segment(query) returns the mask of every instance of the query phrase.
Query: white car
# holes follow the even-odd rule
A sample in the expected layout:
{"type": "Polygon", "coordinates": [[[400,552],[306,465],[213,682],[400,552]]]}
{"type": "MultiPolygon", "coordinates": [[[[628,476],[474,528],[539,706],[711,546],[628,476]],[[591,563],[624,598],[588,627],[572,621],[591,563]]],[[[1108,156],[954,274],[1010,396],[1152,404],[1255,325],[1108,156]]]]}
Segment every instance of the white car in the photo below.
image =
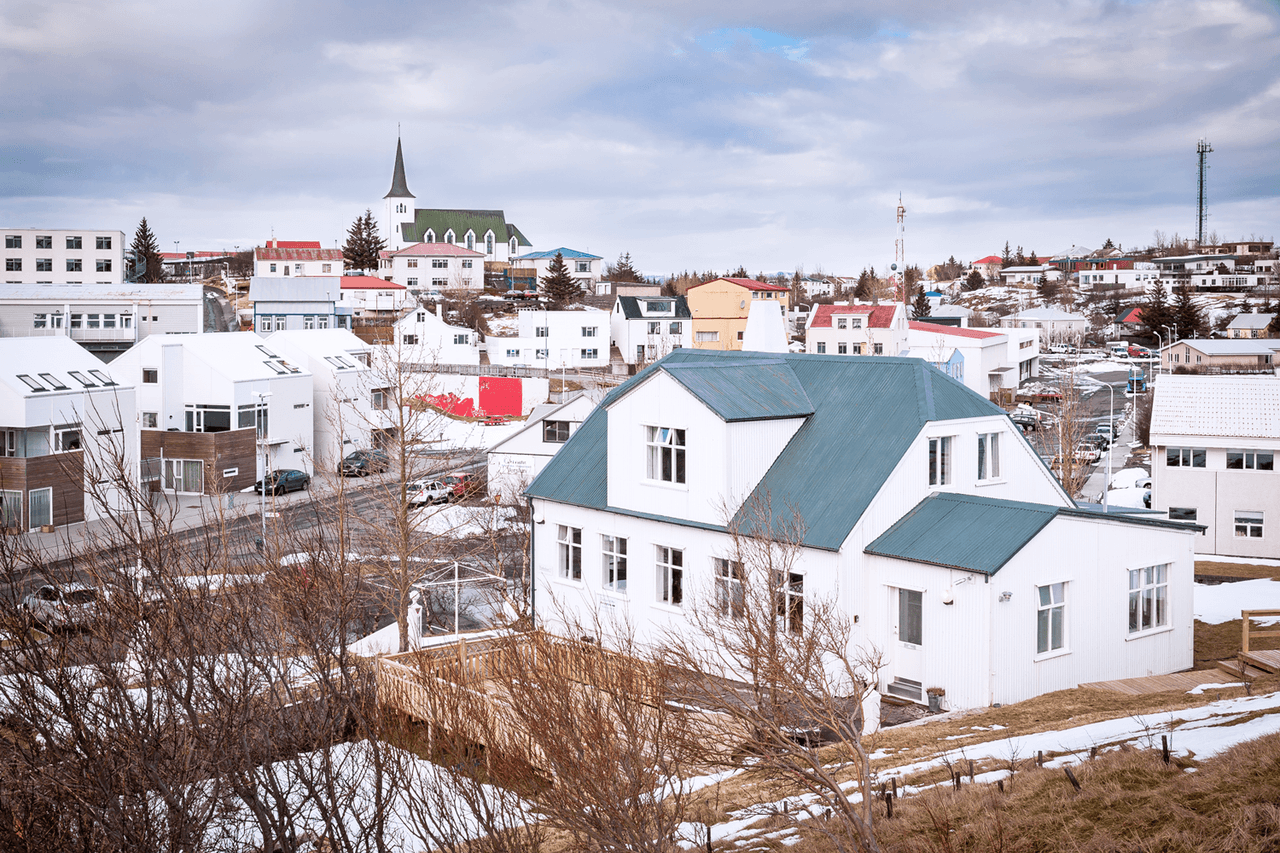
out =
{"type": "Polygon", "coordinates": [[[406,503],[410,506],[417,507],[447,503],[452,495],[452,489],[440,481],[430,480],[417,480],[409,483],[406,488],[406,503]]]}
{"type": "Polygon", "coordinates": [[[98,617],[99,603],[106,598],[105,592],[93,586],[82,583],[72,583],[60,587],[45,583],[23,599],[20,606],[29,613],[35,621],[47,627],[58,628],[86,625],[98,617]]]}

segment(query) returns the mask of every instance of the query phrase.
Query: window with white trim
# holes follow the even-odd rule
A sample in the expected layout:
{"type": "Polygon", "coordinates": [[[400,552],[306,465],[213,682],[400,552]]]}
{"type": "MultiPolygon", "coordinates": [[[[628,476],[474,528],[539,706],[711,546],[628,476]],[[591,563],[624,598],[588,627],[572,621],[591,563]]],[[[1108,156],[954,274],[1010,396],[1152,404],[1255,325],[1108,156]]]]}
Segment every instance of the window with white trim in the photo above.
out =
{"type": "Polygon", "coordinates": [[[605,589],[620,593],[626,591],[627,585],[627,539],[622,537],[602,535],[601,540],[602,570],[602,585],[605,589]]]}
{"type": "Polygon", "coordinates": [[[1129,619],[1128,634],[1134,634],[1168,625],[1168,564],[1161,564],[1129,571],[1129,619]]]}
{"type": "Polygon", "coordinates": [[[848,354],[848,344],[845,342],[839,342],[837,346],[837,354],[848,354]]]}
{"type": "Polygon", "coordinates": [[[715,603],[717,611],[722,614],[738,618],[743,616],[745,607],[744,588],[744,571],[742,562],[716,557],[713,561],[715,592],[715,603]]]}
{"type": "Polygon", "coordinates": [[[952,481],[952,449],[953,437],[949,436],[929,438],[928,445],[929,486],[950,485],[952,481]]]}
{"type": "Polygon", "coordinates": [[[1206,450],[1202,448],[1186,448],[1168,447],[1166,453],[1166,461],[1167,467],[1183,467],[1206,468],[1206,450]]]}
{"type": "Polygon", "coordinates": [[[987,480],[998,479],[1000,475],[999,444],[999,433],[978,434],[977,440],[978,460],[978,480],[987,480]]]}
{"type": "Polygon", "coordinates": [[[1240,450],[1227,450],[1226,468],[1233,470],[1261,470],[1270,471],[1274,470],[1274,453],[1270,451],[1240,450]]]}
{"type": "Polygon", "coordinates": [[[784,631],[798,634],[802,632],[804,611],[803,590],[804,575],[799,573],[775,571],[773,575],[773,587],[775,611],[779,626],[784,631]]]}
{"type": "Polygon", "coordinates": [[[839,317],[841,318],[837,318],[837,329],[843,330],[848,328],[848,318],[844,317],[839,317]]]}
{"type": "Polygon", "coordinates": [[[826,354],[826,342],[817,342],[817,354],[826,354]]]}
{"type": "Polygon", "coordinates": [[[535,337],[546,338],[544,337],[549,337],[549,327],[545,326],[539,326],[535,328],[535,337]]]}
{"type": "Polygon", "coordinates": [[[1234,536],[1242,538],[1262,538],[1264,516],[1262,511],[1234,511],[1234,536]]]}
{"type": "Polygon", "coordinates": [[[81,431],[79,424],[56,427],[54,431],[54,452],[68,452],[82,449],[81,431]]]}
{"type": "Polygon", "coordinates": [[[686,483],[686,461],[685,430],[666,427],[646,426],[647,463],[646,474],[649,480],[681,484],[686,483]]]}
{"type": "Polygon", "coordinates": [[[661,321],[650,321],[647,325],[649,335],[661,335],[661,321]]]}
{"type": "Polygon", "coordinates": [[[719,331],[695,331],[695,342],[719,342],[719,331]]]}
{"type": "Polygon", "coordinates": [[[873,355],[883,355],[883,343],[875,343],[873,346],[873,355]]]}
{"type": "Polygon", "coordinates": [[[469,343],[469,333],[458,333],[453,336],[453,343],[456,345],[464,345],[469,343]]]}
{"type": "Polygon", "coordinates": [[[1056,583],[1037,587],[1037,654],[1044,654],[1065,648],[1065,583],[1056,583]]]}
{"type": "Polygon", "coordinates": [[[590,326],[588,327],[581,327],[581,335],[584,337],[597,337],[598,327],[594,326],[590,326]]]}
{"type": "Polygon", "coordinates": [[[1183,521],[1196,522],[1198,517],[1198,512],[1197,508],[1178,507],[1169,507],[1168,512],[1168,519],[1176,521],[1183,521]]]}
{"type": "Polygon", "coordinates": [[[586,360],[598,358],[598,349],[580,349],[580,357],[586,360]]]}
{"type": "Polygon", "coordinates": [[[659,602],[678,607],[683,606],[683,550],[664,546],[655,546],[656,556],[655,560],[656,566],[657,598],[659,602]]]}
{"type": "Polygon", "coordinates": [[[520,354],[520,349],[506,349],[506,357],[511,358],[518,358],[520,354]]]}
{"type": "Polygon", "coordinates": [[[582,580],[582,532],[580,528],[575,528],[564,525],[558,525],[558,569],[560,577],[578,581],[582,580]]]}

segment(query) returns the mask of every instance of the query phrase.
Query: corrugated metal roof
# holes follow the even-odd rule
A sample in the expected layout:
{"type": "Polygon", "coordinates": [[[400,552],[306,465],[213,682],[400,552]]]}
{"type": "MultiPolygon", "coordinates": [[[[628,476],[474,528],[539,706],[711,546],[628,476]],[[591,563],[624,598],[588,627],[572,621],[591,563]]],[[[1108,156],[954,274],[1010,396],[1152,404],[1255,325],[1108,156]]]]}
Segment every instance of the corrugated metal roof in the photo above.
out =
{"type": "Polygon", "coordinates": [[[1168,374],[1160,377],[1155,387],[1150,429],[1153,445],[1166,443],[1166,436],[1195,436],[1233,438],[1280,438],[1280,377],[1272,375],[1210,376],[1168,374]]]}
{"type": "Polygon", "coordinates": [[[783,359],[753,359],[749,364],[695,363],[665,365],[665,371],[727,422],[803,417],[813,413],[814,407],[792,370],[783,359]]]}
{"type": "MultiPolygon", "coordinates": [[[[674,352],[611,392],[529,487],[528,495],[598,509],[607,509],[606,406],[644,382],[655,370],[665,370],[679,380],[682,366],[738,366],[741,371],[682,371],[692,393],[709,395],[725,408],[736,391],[710,387],[718,377],[734,382],[781,383],[786,387],[769,389],[778,406],[791,395],[803,393],[814,409],[745,502],[765,504],[796,515],[804,522],[806,546],[837,551],[926,421],[1004,414],[1000,408],[918,359],[871,356],[858,358],[801,354],[766,356],[750,352],[681,349],[674,352]],[[689,385],[696,376],[697,390],[689,385]]],[[[746,529],[750,515],[741,509],[733,524],[746,529]]]]}
{"type": "Polygon", "coordinates": [[[866,553],[992,575],[1007,563],[1057,515],[1059,507],[948,493],[935,493],[926,498],[864,549],[866,553]]]}
{"type": "Polygon", "coordinates": [[[618,302],[626,319],[648,319],[661,320],[665,318],[686,319],[691,318],[686,297],[682,296],[668,297],[651,297],[617,296],[618,302]],[[648,302],[673,302],[674,315],[645,315],[639,305],[639,299],[648,302]]]}
{"type": "Polygon", "coordinates": [[[428,231],[433,232],[436,242],[443,241],[445,235],[451,228],[454,232],[456,242],[463,243],[467,232],[472,231],[477,241],[483,241],[486,233],[492,230],[497,240],[508,242],[512,236],[518,237],[518,245],[525,246],[531,245],[519,229],[506,221],[504,212],[499,210],[441,209],[415,209],[413,221],[402,224],[402,236],[406,242],[423,242],[428,231]]]}
{"type": "Polygon", "coordinates": [[[249,299],[254,302],[289,302],[293,301],[316,302],[335,302],[341,291],[341,276],[316,277],[304,276],[277,277],[273,276],[255,276],[251,278],[249,299]]]}
{"type": "Polygon", "coordinates": [[[559,254],[565,259],[581,259],[602,260],[601,256],[596,256],[592,254],[563,247],[559,248],[529,253],[517,257],[512,260],[527,260],[550,259],[559,254]]]}

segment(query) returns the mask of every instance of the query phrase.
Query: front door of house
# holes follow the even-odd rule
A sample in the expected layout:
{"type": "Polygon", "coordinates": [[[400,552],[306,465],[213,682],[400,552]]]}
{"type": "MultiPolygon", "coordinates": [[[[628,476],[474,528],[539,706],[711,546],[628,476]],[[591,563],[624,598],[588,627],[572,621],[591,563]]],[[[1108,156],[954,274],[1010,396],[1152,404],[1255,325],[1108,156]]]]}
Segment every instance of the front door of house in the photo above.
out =
{"type": "Polygon", "coordinates": [[[894,587],[891,591],[891,621],[893,626],[892,657],[887,690],[892,694],[917,701],[923,701],[924,656],[923,595],[921,591],[894,587]]]}

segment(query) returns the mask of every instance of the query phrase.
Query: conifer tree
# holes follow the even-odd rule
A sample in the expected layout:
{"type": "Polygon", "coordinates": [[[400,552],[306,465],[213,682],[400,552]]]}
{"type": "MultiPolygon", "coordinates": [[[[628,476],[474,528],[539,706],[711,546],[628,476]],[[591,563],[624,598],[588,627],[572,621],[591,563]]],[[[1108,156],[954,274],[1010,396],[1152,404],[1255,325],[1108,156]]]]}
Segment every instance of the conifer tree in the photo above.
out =
{"type": "Polygon", "coordinates": [[[571,277],[563,257],[562,253],[558,252],[548,267],[548,275],[541,278],[542,292],[556,308],[575,301],[583,296],[581,286],[571,277]]]}
{"type": "Polygon", "coordinates": [[[386,248],[386,243],[379,234],[377,224],[373,218],[371,210],[367,209],[363,216],[358,216],[349,230],[347,240],[343,248],[344,268],[362,271],[376,275],[379,268],[380,252],[386,248]]]}
{"type": "Polygon", "coordinates": [[[1007,240],[1001,255],[1001,267],[1006,268],[1013,265],[1013,259],[1008,241],[1007,240]]]}
{"type": "Polygon", "coordinates": [[[163,262],[157,238],[150,229],[145,217],[143,217],[136,231],[130,248],[135,258],[134,273],[138,282],[153,283],[162,281],[164,275],[163,262]]]}
{"type": "Polygon", "coordinates": [[[980,271],[975,269],[971,271],[963,283],[963,289],[967,291],[972,291],[983,288],[985,281],[980,271]]]}
{"type": "Polygon", "coordinates": [[[1163,327],[1173,322],[1172,310],[1169,305],[1166,291],[1162,282],[1157,281],[1148,294],[1146,299],[1141,305],[1141,319],[1149,334],[1153,337],[1167,335],[1163,327]]]}
{"type": "Polygon", "coordinates": [[[608,281],[617,282],[641,282],[643,278],[634,266],[629,252],[620,253],[617,263],[608,266],[605,276],[608,281]]]}
{"type": "Polygon", "coordinates": [[[923,290],[919,290],[911,307],[912,319],[917,320],[928,318],[931,314],[931,307],[928,299],[923,290]]]}
{"type": "Polygon", "coordinates": [[[1208,325],[1203,310],[1192,299],[1189,288],[1184,284],[1177,288],[1172,311],[1173,315],[1173,323],[1179,336],[1184,338],[1191,337],[1205,337],[1208,333],[1208,325]]]}
{"type": "Polygon", "coordinates": [[[1013,257],[1013,266],[1023,266],[1027,265],[1027,259],[1024,254],[1021,246],[1018,246],[1013,257]]]}
{"type": "Polygon", "coordinates": [[[1040,265],[1040,262],[1036,253],[1033,249],[1028,258],[1029,265],[1034,266],[1040,265]]]}

